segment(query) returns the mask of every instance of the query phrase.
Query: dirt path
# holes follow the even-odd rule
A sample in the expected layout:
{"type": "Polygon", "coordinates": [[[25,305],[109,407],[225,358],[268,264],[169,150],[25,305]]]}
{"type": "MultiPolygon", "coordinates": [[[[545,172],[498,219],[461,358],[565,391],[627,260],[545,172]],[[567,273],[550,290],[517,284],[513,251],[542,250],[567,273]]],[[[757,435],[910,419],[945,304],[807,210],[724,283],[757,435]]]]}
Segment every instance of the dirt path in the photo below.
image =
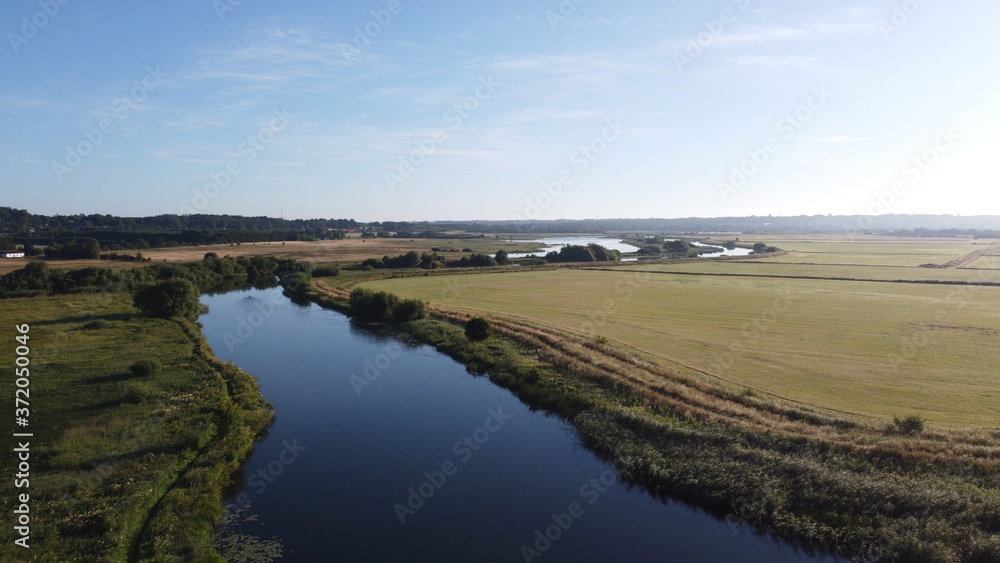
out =
{"type": "Polygon", "coordinates": [[[983,256],[996,255],[1000,255],[1000,243],[995,243],[978,250],[977,250],[947,263],[942,267],[951,268],[959,268],[964,267],[983,256]]]}

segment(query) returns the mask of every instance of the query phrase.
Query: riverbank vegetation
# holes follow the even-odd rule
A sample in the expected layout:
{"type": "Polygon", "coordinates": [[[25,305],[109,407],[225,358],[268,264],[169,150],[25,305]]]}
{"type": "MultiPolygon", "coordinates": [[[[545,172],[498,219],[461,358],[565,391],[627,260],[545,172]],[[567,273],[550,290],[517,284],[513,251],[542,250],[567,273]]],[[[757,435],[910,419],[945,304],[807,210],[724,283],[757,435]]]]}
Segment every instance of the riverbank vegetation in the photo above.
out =
{"type": "Polygon", "coordinates": [[[90,293],[132,291],[166,280],[183,279],[194,285],[200,293],[215,291],[224,291],[248,285],[263,284],[274,285],[276,277],[304,271],[311,271],[311,263],[265,256],[218,257],[216,253],[206,253],[201,260],[187,263],[160,263],[125,269],[114,269],[95,267],[88,267],[72,270],[62,270],[51,268],[47,262],[29,261],[23,268],[0,276],[0,298],[76,293],[90,293]]]}
{"type": "MultiPolygon", "coordinates": [[[[119,561],[132,560],[222,561],[213,546],[216,527],[222,517],[221,494],[272,416],[252,377],[229,364],[216,361],[194,322],[181,318],[165,319],[138,314],[128,292],[41,296],[0,300],[5,322],[0,328],[0,341],[14,342],[14,323],[30,325],[31,370],[30,423],[31,440],[30,552],[7,541],[0,549],[1,560],[119,561]]],[[[0,490],[4,498],[14,498],[13,480],[5,480],[0,490]]],[[[12,475],[9,455],[2,460],[4,474],[12,475]]],[[[13,405],[13,385],[4,392],[13,405]]]]}
{"type": "MultiPolygon", "coordinates": [[[[312,266],[268,257],[221,258],[209,253],[200,261],[184,264],[160,264],[125,270],[93,268],[65,271],[50,269],[45,262],[31,262],[24,268],[0,277],[0,307],[11,324],[0,327],[0,335],[13,342],[13,324],[30,325],[31,365],[32,493],[32,552],[57,560],[117,561],[122,560],[221,560],[214,546],[216,529],[222,521],[221,496],[273,415],[251,376],[214,358],[194,321],[202,310],[198,295],[253,284],[273,286],[277,275],[290,277],[312,266]]],[[[22,560],[23,554],[7,543],[0,551],[3,560],[22,560]]],[[[13,498],[13,488],[4,485],[7,495],[13,498]]]]}

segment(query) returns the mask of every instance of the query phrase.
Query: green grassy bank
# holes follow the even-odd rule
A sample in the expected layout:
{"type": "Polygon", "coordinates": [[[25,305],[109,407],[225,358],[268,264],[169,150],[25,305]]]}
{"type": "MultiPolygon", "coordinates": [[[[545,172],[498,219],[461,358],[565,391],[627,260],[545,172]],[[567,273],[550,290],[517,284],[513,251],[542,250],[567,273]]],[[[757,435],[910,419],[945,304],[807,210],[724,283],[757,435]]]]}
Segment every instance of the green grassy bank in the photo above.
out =
{"type": "MultiPolygon", "coordinates": [[[[128,293],[63,295],[0,300],[0,339],[6,364],[13,361],[17,323],[30,325],[30,426],[19,431],[31,431],[30,549],[16,546],[9,527],[0,550],[0,561],[222,561],[213,544],[220,519],[222,491],[251,450],[254,441],[273,416],[251,376],[214,358],[194,322],[139,317],[128,293]],[[149,360],[146,372],[131,367],[141,360],[149,360]]],[[[4,479],[0,493],[5,502],[26,490],[14,488],[14,479],[4,479]]],[[[9,453],[0,458],[3,475],[12,476],[14,459],[9,453]]],[[[14,403],[14,386],[8,378],[3,392],[12,407],[14,403]]],[[[4,451],[12,451],[11,438],[4,437],[4,451]]]]}

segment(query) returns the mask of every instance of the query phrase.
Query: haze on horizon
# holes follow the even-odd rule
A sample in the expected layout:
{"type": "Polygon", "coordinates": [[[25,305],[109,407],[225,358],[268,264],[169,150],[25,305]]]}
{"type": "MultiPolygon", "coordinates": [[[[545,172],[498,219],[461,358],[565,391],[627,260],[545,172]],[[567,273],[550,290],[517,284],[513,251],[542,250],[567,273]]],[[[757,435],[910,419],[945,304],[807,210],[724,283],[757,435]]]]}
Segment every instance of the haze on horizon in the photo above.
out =
{"type": "Polygon", "coordinates": [[[992,2],[947,3],[922,0],[832,3],[779,1],[683,2],[564,0],[478,4],[382,0],[333,5],[315,0],[286,4],[264,1],[208,0],[174,5],[46,0],[4,7],[0,113],[9,133],[0,141],[0,204],[43,214],[107,213],[126,217],[192,212],[382,220],[725,216],[882,213],[1000,214],[995,156],[1000,152],[1000,69],[990,61],[1000,50],[1000,36],[993,30],[1000,6],[992,2]]]}

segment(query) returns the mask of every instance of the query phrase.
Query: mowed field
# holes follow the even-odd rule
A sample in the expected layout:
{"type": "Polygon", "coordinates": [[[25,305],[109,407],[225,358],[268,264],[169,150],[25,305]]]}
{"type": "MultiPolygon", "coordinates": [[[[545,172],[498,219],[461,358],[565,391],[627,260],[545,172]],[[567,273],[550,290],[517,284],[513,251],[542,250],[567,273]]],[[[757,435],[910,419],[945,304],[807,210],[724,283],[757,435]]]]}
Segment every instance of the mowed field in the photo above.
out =
{"type": "MultiPolygon", "coordinates": [[[[984,283],[1000,283],[1000,269],[948,268],[924,268],[917,266],[872,266],[832,264],[812,264],[794,263],[766,258],[744,261],[726,261],[710,260],[688,261],[673,263],[636,263],[617,267],[631,271],[668,272],[700,274],[737,275],[757,276],[843,278],[848,279],[898,281],[934,281],[984,283]]],[[[981,258],[974,263],[979,264],[981,258]]]]}
{"type": "Polygon", "coordinates": [[[966,267],[970,268],[993,269],[1000,270],[1000,255],[989,255],[987,256],[981,256],[966,267]]]}
{"type": "MultiPolygon", "coordinates": [[[[141,250],[143,256],[151,258],[153,262],[187,262],[201,260],[207,252],[214,252],[220,256],[233,256],[266,255],[315,262],[349,262],[402,254],[410,251],[430,252],[432,248],[439,248],[446,256],[458,258],[470,253],[461,251],[467,248],[474,252],[493,254],[502,249],[508,252],[535,251],[542,245],[527,242],[513,243],[490,238],[478,239],[401,239],[383,238],[371,239],[349,238],[336,241],[297,241],[248,243],[240,245],[217,245],[189,246],[141,250]]],[[[142,264],[104,260],[49,260],[49,266],[60,269],[73,269],[93,266],[109,268],[130,268],[142,264]]],[[[29,259],[0,259],[0,274],[23,268],[29,259]]],[[[137,251],[119,251],[119,254],[133,254],[137,251]]]]}
{"type": "Polygon", "coordinates": [[[788,251],[784,255],[767,259],[777,262],[819,264],[848,264],[882,266],[920,266],[926,264],[943,265],[964,255],[986,247],[992,242],[976,241],[969,239],[904,239],[888,237],[864,237],[859,240],[784,238],[761,237],[764,242],[788,251]]]}
{"type": "Polygon", "coordinates": [[[717,276],[697,276],[617,270],[561,270],[386,279],[365,285],[435,304],[519,316],[558,327],[605,337],[647,353],[654,361],[703,374],[764,393],[822,408],[886,420],[918,413],[935,425],[1000,427],[1000,288],[993,287],[717,276]]]}

